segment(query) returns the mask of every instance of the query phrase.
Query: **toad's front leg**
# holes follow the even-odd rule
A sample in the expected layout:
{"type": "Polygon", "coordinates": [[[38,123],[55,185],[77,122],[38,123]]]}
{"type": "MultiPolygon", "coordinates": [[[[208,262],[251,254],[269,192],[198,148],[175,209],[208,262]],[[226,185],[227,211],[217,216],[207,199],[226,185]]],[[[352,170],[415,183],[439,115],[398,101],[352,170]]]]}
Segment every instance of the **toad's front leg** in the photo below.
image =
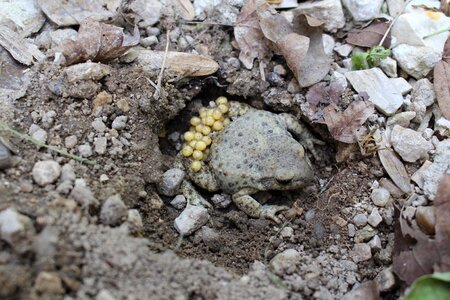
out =
{"type": "Polygon", "coordinates": [[[270,219],[277,223],[281,223],[280,219],[275,215],[281,211],[290,209],[286,206],[270,205],[262,205],[256,200],[245,192],[246,191],[242,191],[237,193],[232,196],[233,202],[237,205],[239,209],[243,211],[249,216],[255,218],[265,218],[270,219]]]}

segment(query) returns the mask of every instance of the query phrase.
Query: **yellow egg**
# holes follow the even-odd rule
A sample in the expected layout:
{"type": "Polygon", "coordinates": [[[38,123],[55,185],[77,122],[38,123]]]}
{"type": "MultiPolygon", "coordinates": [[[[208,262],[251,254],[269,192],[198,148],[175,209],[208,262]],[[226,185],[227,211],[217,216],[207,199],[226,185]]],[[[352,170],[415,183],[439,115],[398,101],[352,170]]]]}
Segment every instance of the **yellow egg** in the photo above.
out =
{"type": "Polygon", "coordinates": [[[199,132],[196,132],[194,135],[194,140],[199,141],[201,141],[203,137],[203,134],[199,132]]]}
{"type": "Polygon", "coordinates": [[[194,138],[194,132],[188,131],[184,133],[184,139],[188,142],[193,140],[194,138]]]}
{"type": "Polygon", "coordinates": [[[191,164],[191,169],[195,172],[201,171],[200,170],[202,167],[202,165],[200,161],[193,161],[191,164]]]}
{"type": "Polygon", "coordinates": [[[205,136],[209,134],[211,131],[211,127],[207,126],[204,126],[202,130],[203,135],[205,135],[205,136]]]}
{"type": "Polygon", "coordinates": [[[212,126],[213,125],[215,120],[212,116],[209,116],[205,118],[205,122],[204,124],[208,126],[212,126]]]}
{"type": "Polygon", "coordinates": [[[212,117],[214,110],[213,108],[209,108],[208,110],[207,108],[207,117],[212,117]]]}
{"type": "Polygon", "coordinates": [[[228,126],[231,122],[229,118],[225,118],[223,121],[223,125],[225,126],[228,126]]]}
{"type": "Polygon", "coordinates": [[[195,131],[200,132],[202,132],[202,130],[204,126],[203,124],[198,124],[200,125],[195,126],[195,131]]]}
{"type": "Polygon", "coordinates": [[[203,152],[199,150],[194,150],[192,156],[194,159],[195,160],[199,161],[200,160],[203,158],[203,152]]]}
{"type": "Polygon", "coordinates": [[[207,146],[205,142],[203,141],[198,141],[195,146],[195,149],[201,151],[205,150],[207,146]]]}
{"type": "Polygon", "coordinates": [[[221,121],[218,121],[214,122],[214,123],[212,127],[215,131],[219,131],[223,129],[223,127],[224,127],[222,122],[221,121]]]}
{"type": "Polygon", "coordinates": [[[207,116],[206,108],[202,108],[199,110],[199,114],[200,118],[203,118],[207,116]]]}
{"type": "Polygon", "coordinates": [[[190,141],[188,145],[193,148],[194,148],[197,142],[196,140],[191,140],[193,141],[190,141]]]}
{"type": "Polygon", "coordinates": [[[187,145],[183,147],[182,151],[182,155],[186,157],[187,157],[191,156],[193,152],[193,148],[191,146],[187,145]]]}
{"type": "Polygon", "coordinates": [[[193,126],[198,126],[196,125],[200,124],[201,121],[199,117],[192,117],[190,121],[190,124],[193,126]]]}
{"type": "Polygon", "coordinates": [[[218,107],[220,111],[224,114],[228,112],[229,110],[228,106],[224,104],[220,104],[218,107]]]}
{"type": "Polygon", "coordinates": [[[203,143],[204,141],[207,146],[208,146],[210,145],[212,141],[210,137],[208,136],[204,136],[202,139],[203,143]]]}
{"type": "Polygon", "coordinates": [[[227,104],[228,102],[227,98],[223,96],[221,96],[216,99],[216,104],[219,105],[223,104],[227,104]]]}
{"type": "Polygon", "coordinates": [[[213,112],[212,118],[213,116],[214,120],[220,120],[222,117],[222,113],[219,109],[215,109],[213,112]]]}

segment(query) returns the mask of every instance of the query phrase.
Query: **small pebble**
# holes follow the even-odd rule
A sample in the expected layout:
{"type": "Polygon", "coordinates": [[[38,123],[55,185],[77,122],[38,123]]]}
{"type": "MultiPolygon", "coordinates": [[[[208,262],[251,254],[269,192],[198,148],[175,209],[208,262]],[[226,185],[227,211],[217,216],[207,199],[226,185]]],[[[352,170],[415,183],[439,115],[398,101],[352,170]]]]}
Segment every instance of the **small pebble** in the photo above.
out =
{"type": "Polygon", "coordinates": [[[278,254],[271,260],[269,265],[275,274],[281,276],[287,274],[292,274],[296,269],[296,265],[301,261],[301,256],[299,252],[293,249],[288,249],[278,254]]]}
{"type": "Polygon", "coordinates": [[[161,182],[159,185],[159,191],[162,195],[169,196],[174,196],[178,193],[179,189],[180,186],[185,176],[185,172],[181,169],[173,168],[174,169],[170,169],[163,174],[163,177],[161,182]]]}
{"type": "Polygon", "coordinates": [[[348,236],[350,237],[354,237],[356,233],[356,229],[354,225],[350,223],[348,225],[347,223],[348,232],[348,236]]]}
{"type": "Polygon", "coordinates": [[[65,291],[63,287],[61,279],[58,275],[58,274],[54,272],[49,272],[43,271],[38,274],[38,275],[34,286],[36,290],[37,291],[44,294],[63,294],[65,291]]]}
{"type": "Polygon", "coordinates": [[[105,182],[109,181],[109,177],[105,174],[101,174],[99,180],[101,183],[105,183],[105,182]]]}
{"type": "Polygon", "coordinates": [[[367,244],[369,245],[372,250],[377,251],[381,249],[381,241],[379,236],[377,235],[375,235],[367,244]]]}
{"type": "Polygon", "coordinates": [[[127,100],[122,98],[118,100],[116,106],[117,104],[118,109],[125,113],[130,111],[130,107],[128,102],[127,101],[127,100]]]}
{"type": "Polygon", "coordinates": [[[366,261],[372,258],[371,248],[368,244],[364,243],[358,243],[356,244],[355,244],[353,249],[350,251],[350,255],[355,263],[360,263],[358,262],[366,261]]]}
{"type": "Polygon", "coordinates": [[[408,208],[407,206],[403,212],[403,217],[408,220],[411,221],[413,218],[416,212],[416,208],[412,206],[408,206],[408,208]]]}
{"type": "Polygon", "coordinates": [[[223,194],[216,194],[211,198],[211,202],[213,202],[214,206],[218,208],[227,208],[231,203],[232,202],[231,197],[230,195],[221,193],[223,194]]]}
{"type": "Polygon", "coordinates": [[[143,223],[142,218],[138,210],[136,209],[129,209],[128,211],[127,218],[126,222],[130,231],[130,232],[134,234],[142,231],[143,229],[143,223]]]}
{"type": "Polygon", "coordinates": [[[97,154],[102,155],[106,153],[107,147],[107,138],[105,137],[98,137],[100,138],[96,138],[93,143],[94,145],[94,150],[97,154]]]}
{"type": "Polygon", "coordinates": [[[184,195],[177,195],[170,203],[173,207],[180,210],[184,208],[186,206],[187,202],[187,201],[184,195]]]}
{"type": "Polygon", "coordinates": [[[208,211],[205,207],[191,205],[187,205],[181,214],[175,219],[174,224],[175,229],[183,236],[187,236],[193,233],[201,227],[208,221],[209,217],[208,211]]]}
{"type": "Polygon", "coordinates": [[[368,218],[368,222],[371,226],[376,228],[382,221],[382,218],[377,208],[374,208],[368,218]]]}
{"type": "Polygon", "coordinates": [[[80,156],[88,158],[87,157],[93,156],[92,155],[92,147],[88,144],[85,144],[78,146],[78,151],[80,156]]]}
{"type": "Polygon", "coordinates": [[[126,220],[128,213],[127,208],[121,199],[120,195],[115,195],[108,198],[103,204],[101,208],[100,217],[101,222],[106,225],[113,226],[119,225],[126,220]]]}
{"type": "Polygon", "coordinates": [[[285,238],[289,238],[293,236],[294,232],[294,229],[291,227],[287,226],[283,228],[280,233],[281,237],[285,238]]]}
{"type": "Polygon", "coordinates": [[[72,135],[65,138],[65,146],[67,149],[71,149],[75,147],[78,141],[77,137],[74,135],[72,135]]]}
{"type": "Polygon", "coordinates": [[[158,43],[158,38],[155,36],[148,36],[150,37],[141,38],[140,43],[143,47],[149,47],[158,43]]]}
{"type": "Polygon", "coordinates": [[[222,244],[220,236],[218,232],[211,228],[204,225],[201,229],[201,235],[203,242],[211,251],[216,252],[220,251],[222,244]]]}
{"type": "Polygon", "coordinates": [[[360,213],[356,215],[355,215],[353,219],[353,224],[357,226],[358,227],[362,227],[366,225],[368,221],[366,214],[360,213]]]}
{"type": "Polygon", "coordinates": [[[36,183],[41,186],[44,186],[51,183],[55,182],[59,177],[61,173],[61,167],[58,162],[52,160],[48,160],[46,161],[40,161],[35,164],[32,171],[33,178],[36,183]]]}
{"type": "Polygon", "coordinates": [[[99,133],[102,133],[108,130],[108,129],[104,123],[101,118],[96,118],[91,124],[95,131],[99,133]]]}
{"type": "Polygon", "coordinates": [[[380,207],[384,207],[387,203],[389,201],[390,195],[389,191],[387,189],[383,188],[376,188],[378,189],[374,189],[371,194],[371,198],[374,204],[380,207]]]}
{"type": "Polygon", "coordinates": [[[122,130],[126,127],[128,119],[128,117],[126,116],[119,116],[115,118],[112,124],[112,128],[118,130],[122,130]]]}
{"type": "Polygon", "coordinates": [[[391,290],[395,287],[396,282],[394,274],[392,270],[392,267],[388,267],[390,268],[387,268],[382,271],[376,276],[375,281],[377,283],[379,291],[382,292],[387,292],[391,290]]]}

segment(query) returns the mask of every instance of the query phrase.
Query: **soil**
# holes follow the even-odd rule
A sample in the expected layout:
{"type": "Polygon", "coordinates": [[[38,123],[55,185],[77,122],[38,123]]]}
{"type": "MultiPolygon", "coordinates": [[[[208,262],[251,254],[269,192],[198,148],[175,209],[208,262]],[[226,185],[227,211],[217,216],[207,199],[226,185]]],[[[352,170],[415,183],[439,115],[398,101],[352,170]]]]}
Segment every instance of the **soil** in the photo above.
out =
{"type": "MultiPolygon", "coordinates": [[[[2,122],[26,134],[32,124],[38,124],[48,132],[48,145],[64,148],[65,137],[77,135],[77,145],[92,144],[98,136],[90,124],[97,118],[102,118],[109,129],[116,116],[124,115],[128,117],[127,127],[117,134],[123,145],[123,151],[116,154],[93,155],[96,165],[85,165],[23,140],[5,131],[1,133],[20,149],[14,167],[0,171],[0,211],[11,206],[32,220],[35,233],[28,238],[28,243],[20,252],[5,241],[0,241],[0,295],[2,299],[282,299],[312,298],[325,299],[339,298],[363,281],[374,279],[379,272],[390,266],[393,226],[383,223],[376,230],[382,242],[382,249],[375,252],[371,259],[357,264],[357,268],[344,269],[345,262],[352,261],[351,251],[356,239],[348,236],[348,222],[359,212],[371,213],[370,195],[372,183],[385,175],[378,158],[355,155],[339,165],[335,162],[336,146],[320,125],[308,124],[317,137],[326,141],[326,145],[318,148],[322,160],[315,163],[315,184],[303,190],[261,193],[255,197],[303,210],[303,214],[290,219],[284,215],[285,226],[292,228],[292,234],[280,235],[281,226],[267,220],[249,218],[232,205],[225,209],[212,209],[207,226],[219,234],[218,247],[213,249],[203,241],[199,233],[181,239],[173,224],[180,212],[168,203],[173,199],[158,194],[157,186],[164,171],[172,167],[177,142],[170,141],[170,133],[183,131],[187,120],[198,102],[206,104],[220,95],[274,112],[287,111],[300,116],[298,104],[282,107],[265,103],[263,94],[271,88],[286,89],[293,76],[289,73],[276,84],[260,80],[257,62],[252,70],[246,70],[243,66],[233,69],[229,61],[238,57],[238,51],[231,46],[232,32],[227,26],[182,26],[183,32],[193,37],[195,42],[190,48],[204,51],[205,45],[209,55],[219,63],[220,69],[215,75],[204,78],[164,78],[161,95],[157,100],[152,97],[155,91],[149,80],[156,82],[159,73],[145,74],[137,64],[115,61],[109,64],[113,69],[110,75],[95,83],[98,87],[91,98],[79,99],[70,96],[71,91],[57,96],[48,87],[53,84],[62,84],[68,90],[83,87],[64,83],[64,68],[54,66],[50,60],[30,68],[31,82],[24,97],[8,105],[12,112],[1,117],[2,122]],[[72,166],[78,179],[82,178],[100,204],[93,207],[83,207],[70,196],[56,191],[59,182],[41,187],[33,182],[32,169],[36,162],[48,159],[72,166]],[[120,194],[126,206],[139,211],[143,221],[143,229],[133,237],[124,226],[112,227],[102,225],[99,216],[101,205],[108,197],[120,194]],[[296,249],[303,259],[296,269],[274,279],[268,264],[274,256],[288,249],[296,249]],[[55,273],[62,282],[63,291],[54,291],[35,280],[43,272],[55,273]],[[112,95],[112,102],[94,110],[92,100],[102,90],[112,95]],[[46,127],[41,117],[48,111],[56,111],[54,122],[46,127]],[[130,111],[124,112],[117,105],[122,98],[130,105],[130,111]],[[107,175],[108,181],[100,181],[101,174],[107,175]]],[[[158,25],[162,31],[155,49],[161,51],[166,43],[165,26],[174,28],[181,26],[165,20],[158,25]]],[[[270,71],[278,63],[288,68],[279,56],[267,66],[270,71]]],[[[171,41],[170,50],[186,51],[171,41]]],[[[306,90],[291,94],[304,95],[306,90]]],[[[201,191],[207,198],[213,194],[201,191]]],[[[77,153],[76,147],[69,152],[77,153]]]]}

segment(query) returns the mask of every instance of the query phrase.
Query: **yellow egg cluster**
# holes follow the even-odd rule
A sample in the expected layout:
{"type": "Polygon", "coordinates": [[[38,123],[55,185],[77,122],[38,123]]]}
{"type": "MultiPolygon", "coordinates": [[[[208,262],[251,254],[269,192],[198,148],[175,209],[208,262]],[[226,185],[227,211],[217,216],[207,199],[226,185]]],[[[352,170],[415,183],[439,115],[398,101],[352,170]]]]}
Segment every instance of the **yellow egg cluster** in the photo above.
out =
{"type": "Polygon", "coordinates": [[[222,96],[216,99],[215,106],[203,107],[199,109],[199,116],[193,116],[190,120],[190,124],[191,126],[189,131],[185,132],[183,136],[185,143],[181,151],[182,155],[186,157],[192,157],[191,167],[194,172],[198,172],[202,167],[202,160],[206,159],[212,140],[210,136],[213,132],[221,131],[226,126],[230,124],[230,120],[227,116],[229,109],[228,99],[222,96]]]}

